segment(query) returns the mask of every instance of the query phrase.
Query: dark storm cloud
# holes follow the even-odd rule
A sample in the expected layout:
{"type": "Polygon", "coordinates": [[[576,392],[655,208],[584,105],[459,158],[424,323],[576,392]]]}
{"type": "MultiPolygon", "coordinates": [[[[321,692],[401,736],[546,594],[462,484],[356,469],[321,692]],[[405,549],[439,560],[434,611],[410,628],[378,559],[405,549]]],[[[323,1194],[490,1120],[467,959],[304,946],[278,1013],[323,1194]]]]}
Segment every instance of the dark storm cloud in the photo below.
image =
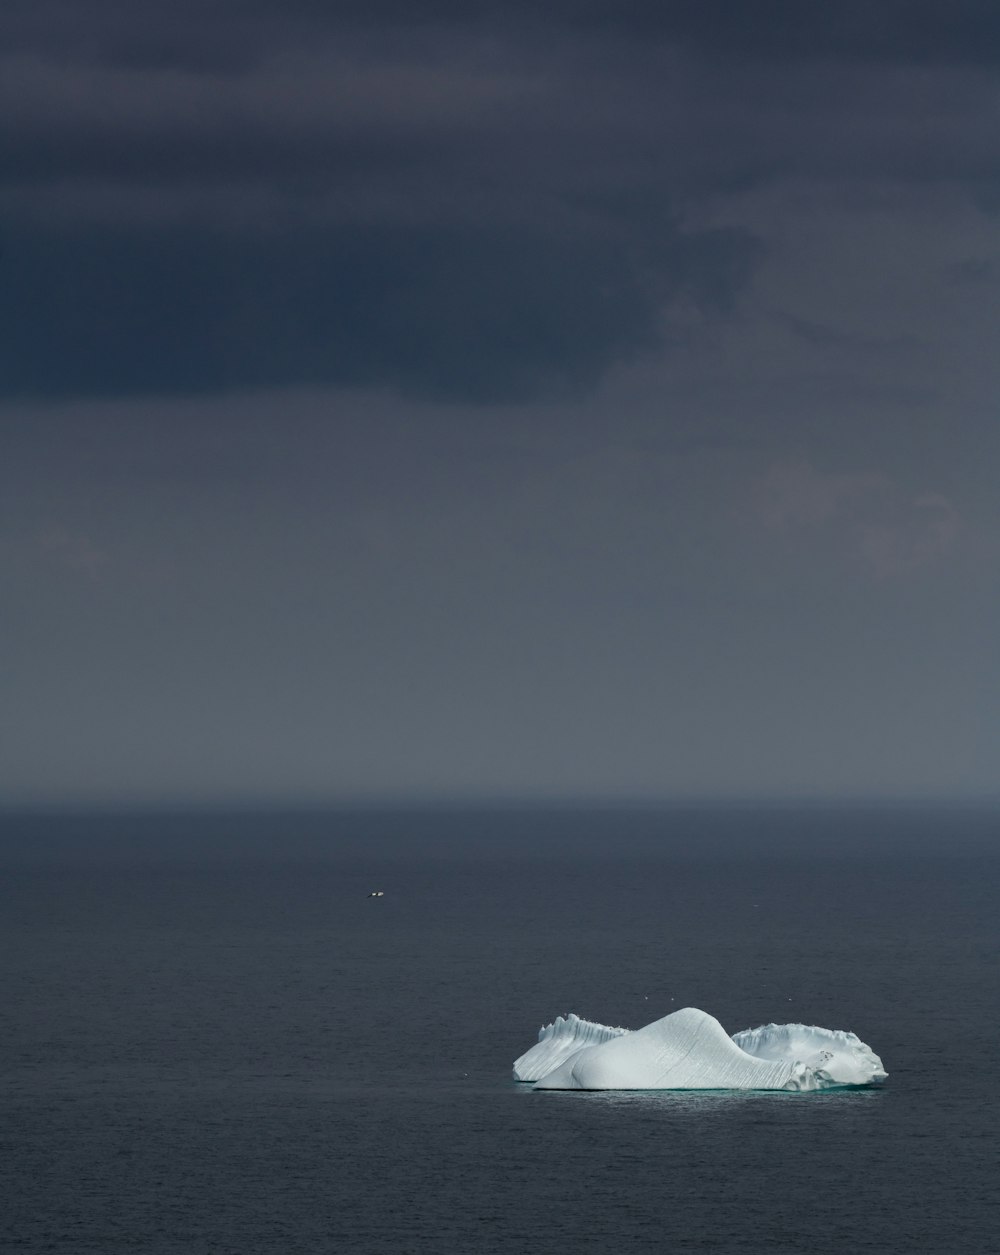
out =
{"type": "Polygon", "coordinates": [[[651,257],[661,273],[648,284],[601,238],[565,240],[530,231],[343,228],[246,237],[181,230],[24,234],[5,264],[9,282],[0,305],[0,366],[9,391],[61,395],[192,391],[330,381],[363,386],[388,381],[412,394],[496,399],[591,385],[611,362],[650,342],[660,303],[679,289],[709,301],[723,295],[744,258],[745,244],[724,234],[667,240],[675,255],[651,257]]]}
{"type": "Polygon", "coordinates": [[[835,5],[805,5],[796,0],[534,0],[429,0],[416,7],[408,0],[341,0],[333,6],[324,0],[216,0],[210,7],[195,0],[180,0],[168,7],[140,0],[100,0],[82,7],[73,0],[11,0],[5,5],[8,48],[42,52],[83,49],[96,58],[139,65],[235,65],[274,49],[375,30],[381,34],[404,31],[409,39],[422,30],[511,34],[512,29],[552,29],[564,35],[598,33],[602,38],[656,40],[689,44],[714,54],[758,55],[773,60],[788,56],[827,57],[935,64],[996,64],[1000,42],[1000,14],[991,0],[958,0],[946,6],[935,0],[843,0],[835,5]]]}
{"type": "Polygon", "coordinates": [[[562,4],[352,3],[79,4],[9,4],[0,23],[0,392],[9,395],[106,395],[317,383],[390,385],[408,394],[488,400],[580,391],[593,386],[610,367],[652,347],[662,332],[664,310],[681,300],[711,319],[732,309],[760,251],[745,228],[717,229],[706,206],[713,199],[776,177],[963,181],[983,198],[1000,182],[985,85],[974,71],[992,55],[997,18],[986,5],[843,4],[818,11],[787,3],[562,4]],[[974,67],[959,82],[948,76],[956,64],[974,67]]]}

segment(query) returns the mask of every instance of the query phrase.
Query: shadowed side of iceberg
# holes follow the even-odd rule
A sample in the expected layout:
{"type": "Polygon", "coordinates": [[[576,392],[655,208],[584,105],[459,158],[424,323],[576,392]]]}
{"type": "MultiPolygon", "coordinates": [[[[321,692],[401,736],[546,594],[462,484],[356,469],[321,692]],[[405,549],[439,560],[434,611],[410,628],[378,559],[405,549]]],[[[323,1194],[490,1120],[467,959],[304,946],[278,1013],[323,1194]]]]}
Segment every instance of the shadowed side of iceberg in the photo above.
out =
{"type": "Polygon", "coordinates": [[[584,1020],[570,1012],[566,1017],[559,1016],[550,1024],[539,1029],[538,1042],[513,1063],[513,1076],[515,1080],[525,1082],[538,1081],[575,1056],[582,1050],[627,1034],[630,1030],[620,1027],[612,1027],[584,1020]]]}

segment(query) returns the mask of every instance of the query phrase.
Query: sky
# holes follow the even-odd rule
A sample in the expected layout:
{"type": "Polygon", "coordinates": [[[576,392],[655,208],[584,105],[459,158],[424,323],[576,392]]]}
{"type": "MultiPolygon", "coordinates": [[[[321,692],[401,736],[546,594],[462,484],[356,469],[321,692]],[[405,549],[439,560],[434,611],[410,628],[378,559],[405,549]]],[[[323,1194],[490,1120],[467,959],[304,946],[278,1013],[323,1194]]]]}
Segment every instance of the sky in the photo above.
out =
{"type": "Polygon", "coordinates": [[[357,800],[996,798],[1000,744],[1000,352],[1000,8],[983,0],[845,0],[824,7],[791,0],[406,0],[90,0],[5,0],[0,34],[0,805],[323,804],[357,800]]]}

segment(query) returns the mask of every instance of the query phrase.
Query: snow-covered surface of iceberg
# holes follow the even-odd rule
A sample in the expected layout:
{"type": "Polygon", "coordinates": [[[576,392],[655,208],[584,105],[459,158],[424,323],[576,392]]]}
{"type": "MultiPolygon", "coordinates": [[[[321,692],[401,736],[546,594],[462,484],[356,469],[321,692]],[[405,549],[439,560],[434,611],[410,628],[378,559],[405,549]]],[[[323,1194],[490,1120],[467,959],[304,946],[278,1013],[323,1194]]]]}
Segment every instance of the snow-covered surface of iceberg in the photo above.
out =
{"type": "Polygon", "coordinates": [[[536,1081],[536,1089],[717,1089],[806,1091],[871,1084],[887,1076],[877,1055],[852,1033],[799,1025],[770,1025],[729,1036],[715,1017],[695,1008],[684,1008],[633,1032],[592,1024],[571,1015],[540,1030],[539,1043],[515,1062],[515,1078],[536,1081]]]}
{"type": "Polygon", "coordinates": [[[733,1042],[747,1053],[759,1059],[776,1061],[791,1058],[798,1060],[814,1071],[818,1078],[833,1085],[848,1086],[872,1084],[887,1078],[880,1058],[852,1032],[795,1024],[769,1025],[746,1030],[733,1034],[733,1042]]]}
{"type": "Polygon", "coordinates": [[[538,1042],[515,1061],[513,1067],[514,1079],[523,1082],[538,1081],[584,1049],[626,1034],[630,1031],[621,1027],[611,1027],[584,1020],[571,1012],[565,1017],[559,1016],[550,1024],[539,1029],[538,1042]]]}

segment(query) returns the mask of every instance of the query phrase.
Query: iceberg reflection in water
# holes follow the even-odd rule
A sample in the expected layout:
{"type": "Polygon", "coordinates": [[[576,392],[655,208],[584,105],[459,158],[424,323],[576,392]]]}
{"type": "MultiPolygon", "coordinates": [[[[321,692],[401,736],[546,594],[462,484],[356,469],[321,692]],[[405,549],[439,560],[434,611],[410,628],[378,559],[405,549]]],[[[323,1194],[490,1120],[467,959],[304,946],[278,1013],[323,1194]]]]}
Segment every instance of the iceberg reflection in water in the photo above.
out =
{"type": "Polygon", "coordinates": [[[584,1021],[572,1014],[540,1029],[538,1043],[514,1062],[514,1079],[534,1083],[534,1089],[581,1090],[725,1090],[806,1092],[873,1085],[885,1080],[887,1075],[878,1056],[853,1033],[797,1024],[764,1026],[729,1036],[716,1018],[696,1008],[683,1008],[634,1032],[584,1021]]]}

